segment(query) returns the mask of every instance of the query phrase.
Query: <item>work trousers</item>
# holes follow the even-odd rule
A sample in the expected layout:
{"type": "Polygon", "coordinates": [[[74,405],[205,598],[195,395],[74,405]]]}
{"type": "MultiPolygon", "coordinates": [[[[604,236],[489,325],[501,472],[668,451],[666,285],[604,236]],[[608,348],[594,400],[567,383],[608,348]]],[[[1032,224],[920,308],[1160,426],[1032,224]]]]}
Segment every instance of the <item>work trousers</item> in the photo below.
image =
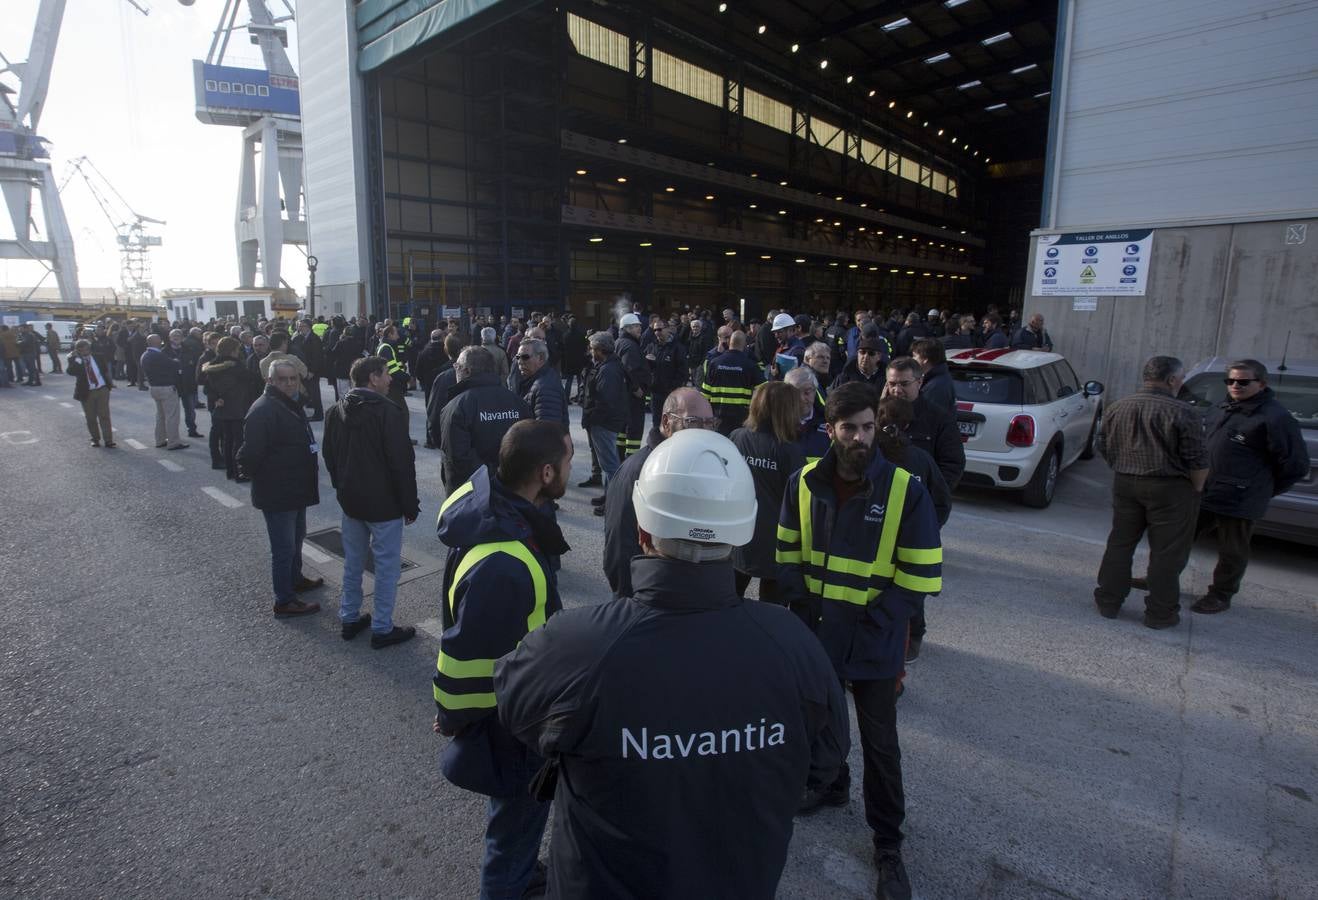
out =
{"type": "MultiPolygon", "coordinates": [[[[896,720],[896,678],[851,681],[852,692],[863,754],[863,792],[866,820],[871,829],[874,847],[880,852],[899,852],[903,838],[901,827],[904,821],[905,805],[901,759],[896,720]]],[[[845,760],[833,789],[850,790],[850,772],[845,760]]]]}
{"type": "Polygon", "coordinates": [[[620,462],[626,459],[628,455],[638,452],[642,444],[646,403],[644,398],[630,397],[629,402],[628,420],[626,430],[616,435],[617,456],[620,462]]]}
{"type": "Polygon", "coordinates": [[[520,900],[532,876],[550,810],[552,804],[536,800],[527,790],[510,797],[490,797],[489,802],[489,815],[485,837],[485,850],[481,876],[480,900],[520,900]]]}
{"type": "Polygon", "coordinates": [[[183,413],[183,417],[187,432],[191,435],[196,432],[196,392],[195,385],[179,389],[179,397],[183,413]]]}
{"type": "Polygon", "coordinates": [[[243,439],[243,420],[239,419],[231,420],[218,420],[212,419],[211,432],[212,439],[218,431],[219,449],[226,473],[226,478],[235,479],[240,475],[237,460],[237,453],[243,439]]]}
{"type": "Polygon", "coordinates": [[[650,404],[653,428],[659,429],[662,416],[662,410],[668,396],[668,392],[662,393],[657,392],[651,395],[650,404]]]}
{"type": "Polygon", "coordinates": [[[1229,516],[1205,510],[1200,510],[1195,533],[1200,536],[1216,532],[1218,559],[1213,574],[1212,583],[1207,593],[1227,602],[1238,592],[1249,561],[1250,545],[1255,524],[1254,520],[1229,516]]]}
{"type": "Polygon", "coordinates": [[[90,389],[87,397],[81,402],[91,441],[109,443],[113,442],[112,428],[109,404],[109,396],[110,390],[107,386],[90,389]]]}
{"type": "Polygon", "coordinates": [[[1147,578],[1146,619],[1153,621],[1164,621],[1176,617],[1179,611],[1180,575],[1188,559],[1194,536],[1200,495],[1186,478],[1140,476],[1117,474],[1114,479],[1112,526],[1099,570],[1094,596],[1097,605],[1110,609],[1120,608],[1130,590],[1132,557],[1141,539],[1147,534],[1150,555],[1147,578]]]}
{"type": "Polygon", "coordinates": [[[618,434],[603,426],[591,426],[588,430],[590,444],[599,463],[605,487],[616,472],[620,465],[617,443],[618,434]]]}
{"type": "Polygon", "coordinates": [[[173,386],[156,387],[152,386],[149,391],[156,406],[155,441],[157,445],[175,446],[182,443],[179,434],[180,402],[178,390],[173,386]]]}
{"type": "Polygon", "coordinates": [[[136,385],[139,380],[139,369],[138,360],[130,353],[125,360],[125,364],[127,379],[131,385],[136,385]]]}

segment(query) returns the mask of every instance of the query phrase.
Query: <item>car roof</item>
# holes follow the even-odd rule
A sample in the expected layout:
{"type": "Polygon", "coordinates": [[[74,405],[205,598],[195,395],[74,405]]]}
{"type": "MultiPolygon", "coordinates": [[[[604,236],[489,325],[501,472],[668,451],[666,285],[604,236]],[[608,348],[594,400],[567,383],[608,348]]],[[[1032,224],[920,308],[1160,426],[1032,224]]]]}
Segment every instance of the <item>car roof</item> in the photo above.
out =
{"type": "Polygon", "coordinates": [[[1065,359],[1061,354],[1031,350],[1012,350],[1008,348],[999,349],[971,349],[957,350],[947,356],[948,362],[959,365],[979,365],[990,364],[997,367],[1016,369],[1027,369],[1039,367],[1065,359]]]}
{"type": "MultiPolygon", "coordinates": [[[[1298,359],[1287,359],[1283,370],[1280,358],[1268,358],[1254,357],[1267,368],[1270,377],[1280,374],[1318,377],[1318,360],[1298,359]]],[[[1186,379],[1208,372],[1225,373],[1230,363],[1242,361],[1242,356],[1216,356],[1197,363],[1187,372],[1186,379]]]]}

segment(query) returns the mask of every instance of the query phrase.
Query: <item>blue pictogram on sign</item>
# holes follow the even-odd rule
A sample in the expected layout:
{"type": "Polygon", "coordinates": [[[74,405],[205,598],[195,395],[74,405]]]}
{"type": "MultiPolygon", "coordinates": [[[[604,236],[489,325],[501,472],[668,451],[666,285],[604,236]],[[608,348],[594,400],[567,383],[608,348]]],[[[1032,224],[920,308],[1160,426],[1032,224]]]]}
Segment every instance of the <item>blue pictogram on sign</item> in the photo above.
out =
{"type": "Polygon", "coordinates": [[[1055,247],[1049,248],[1046,252],[1046,256],[1050,258],[1056,258],[1059,254],[1059,249],[1055,247]]]}
{"type": "Polygon", "coordinates": [[[1044,270],[1044,276],[1051,278],[1055,276],[1058,270],[1054,267],[1049,267],[1044,270]]]}
{"type": "Polygon", "coordinates": [[[1125,252],[1128,254],[1138,254],[1140,251],[1140,246],[1137,244],[1131,244],[1126,246],[1125,252]]]}
{"type": "Polygon", "coordinates": [[[1096,256],[1098,252],[1098,248],[1095,246],[1090,246],[1085,248],[1084,253],[1085,256],[1090,257],[1096,256]]]}
{"type": "Polygon", "coordinates": [[[1124,275],[1128,276],[1132,276],[1136,274],[1137,267],[1133,265],[1125,265],[1122,271],[1124,275]]]}

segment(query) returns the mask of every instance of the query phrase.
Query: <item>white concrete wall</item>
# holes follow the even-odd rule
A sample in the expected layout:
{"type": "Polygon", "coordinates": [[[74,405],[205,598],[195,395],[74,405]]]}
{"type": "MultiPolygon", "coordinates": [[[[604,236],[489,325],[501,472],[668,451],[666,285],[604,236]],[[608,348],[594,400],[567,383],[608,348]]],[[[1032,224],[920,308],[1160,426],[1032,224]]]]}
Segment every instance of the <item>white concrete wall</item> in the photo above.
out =
{"type": "Polygon", "coordinates": [[[365,161],[366,136],[363,125],[362,82],[356,71],[357,44],[352,3],[309,3],[299,6],[297,31],[304,154],[304,171],[309,233],[308,252],[317,257],[317,312],[356,314],[362,286],[369,290],[368,206],[365,161]]]}
{"type": "Polygon", "coordinates": [[[1049,160],[1050,184],[1042,225],[1063,230],[1306,218],[1318,212],[1318,0],[1064,0],[1058,39],[1065,52],[1054,76],[1054,117],[1049,160]]]}

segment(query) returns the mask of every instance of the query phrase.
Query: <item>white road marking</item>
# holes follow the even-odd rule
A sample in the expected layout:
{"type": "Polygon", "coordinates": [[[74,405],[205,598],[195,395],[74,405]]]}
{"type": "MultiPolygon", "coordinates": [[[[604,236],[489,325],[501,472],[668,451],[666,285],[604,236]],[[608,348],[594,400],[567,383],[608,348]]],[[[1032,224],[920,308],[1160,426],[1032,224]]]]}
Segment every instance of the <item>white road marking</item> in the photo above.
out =
{"type": "Polygon", "coordinates": [[[318,549],[315,545],[304,541],[302,548],[303,555],[312,561],[316,563],[322,564],[330,562],[332,558],[318,549]]]}
{"type": "Polygon", "coordinates": [[[218,488],[211,486],[207,486],[200,489],[206,494],[227,508],[238,508],[245,505],[243,502],[235,498],[218,488]]]}
{"type": "Polygon", "coordinates": [[[431,618],[415,623],[415,627],[420,631],[436,639],[441,639],[443,632],[443,628],[442,621],[437,618],[431,618]]]}
{"type": "Polygon", "coordinates": [[[36,443],[38,439],[32,436],[32,432],[25,430],[18,430],[0,433],[0,438],[2,438],[8,443],[12,445],[23,445],[36,443]],[[22,439],[18,436],[27,436],[22,439]]]}
{"type": "Polygon", "coordinates": [[[157,459],[158,464],[167,470],[173,472],[180,472],[184,471],[184,467],[167,459],[157,459]]]}
{"type": "Polygon", "coordinates": [[[1008,527],[1018,531],[1022,531],[1070,540],[1102,547],[1106,547],[1106,541],[1099,539],[1044,528],[1040,528],[1024,525],[1014,521],[964,512],[958,510],[953,512],[953,519],[969,519],[1008,527]]]}
{"type": "Polygon", "coordinates": [[[60,404],[63,407],[72,409],[74,408],[74,404],[70,402],[66,401],[61,401],[60,404]]]}
{"type": "Polygon", "coordinates": [[[43,398],[47,400],[51,400],[52,401],[57,400],[57,396],[48,394],[43,394],[43,398]]]}
{"type": "Polygon", "coordinates": [[[128,438],[123,441],[133,449],[140,450],[146,449],[146,445],[132,438],[128,438]]]}

